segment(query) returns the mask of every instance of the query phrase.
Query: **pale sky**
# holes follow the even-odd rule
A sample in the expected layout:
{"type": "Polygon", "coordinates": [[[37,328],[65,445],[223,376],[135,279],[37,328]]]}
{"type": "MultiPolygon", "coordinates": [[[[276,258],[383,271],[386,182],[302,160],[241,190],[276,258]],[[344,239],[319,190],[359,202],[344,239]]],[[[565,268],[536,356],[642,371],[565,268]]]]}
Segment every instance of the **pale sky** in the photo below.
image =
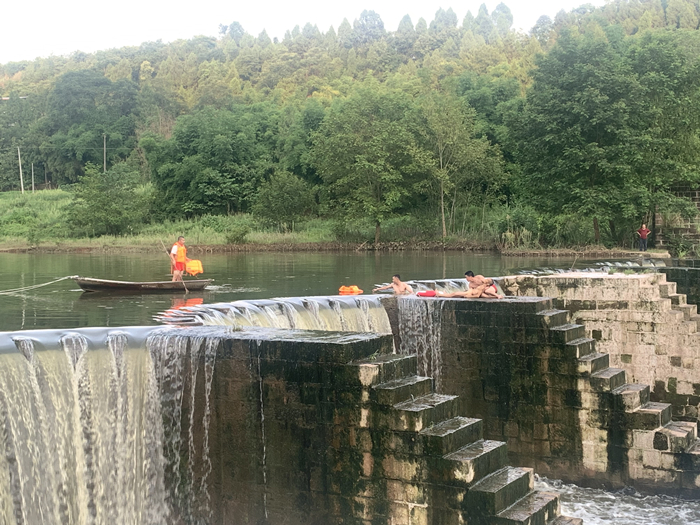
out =
{"type": "MultiPolygon", "coordinates": [[[[0,64],[55,55],[66,55],[78,50],[86,52],[138,45],[142,42],[160,40],[166,43],[199,35],[217,36],[219,25],[238,21],[247,32],[256,36],[265,28],[270,37],[282,38],[286,30],[310,22],[325,33],[331,25],[337,30],[344,17],[352,24],[364,9],[373,10],[381,16],[387,31],[395,31],[402,16],[409,14],[414,24],[423,16],[429,24],[438,9],[452,7],[461,21],[469,9],[475,17],[483,0],[470,0],[450,3],[442,0],[368,0],[344,3],[315,0],[287,1],[273,0],[245,1],[201,0],[186,3],[160,0],[122,0],[115,2],[97,2],[93,0],[26,0],[22,2],[7,0],[0,10],[0,64]]],[[[553,17],[561,9],[568,11],[583,4],[603,5],[604,0],[504,0],[514,15],[514,28],[528,31],[542,14],[553,17]]],[[[486,6],[490,13],[501,0],[486,0],[486,6]]]]}

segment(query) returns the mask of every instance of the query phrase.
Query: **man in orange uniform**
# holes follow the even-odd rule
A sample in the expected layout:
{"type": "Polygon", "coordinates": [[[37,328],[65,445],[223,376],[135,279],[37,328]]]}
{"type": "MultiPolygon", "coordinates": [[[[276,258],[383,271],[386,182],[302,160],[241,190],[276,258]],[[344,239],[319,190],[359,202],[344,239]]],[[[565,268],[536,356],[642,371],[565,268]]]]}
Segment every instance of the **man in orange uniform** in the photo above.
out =
{"type": "Polygon", "coordinates": [[[173,276],[172,281],[182,281],[184,272],[186,267],[186,262],[189,260],[186,255],[185,239],[183,236],[179,236],[177,241],[173,246],[170,253],[173,271],[173,276]]]}

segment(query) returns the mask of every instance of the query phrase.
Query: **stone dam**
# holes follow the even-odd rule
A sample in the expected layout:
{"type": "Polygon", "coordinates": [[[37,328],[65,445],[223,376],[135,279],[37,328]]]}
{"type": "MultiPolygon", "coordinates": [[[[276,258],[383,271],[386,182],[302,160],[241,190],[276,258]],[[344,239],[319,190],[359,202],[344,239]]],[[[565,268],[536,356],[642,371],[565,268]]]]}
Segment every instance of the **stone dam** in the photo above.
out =
{"type": "MultiPolygon", "coordinates": [[[[700,401],[700,334],[696,306],[688,303],[700,278],[691,267],[680,278],[669,271],[631,274],[584,273],[502,277],[498,282],[508,296],[501,300],[377,296],[288,298],[195,306],[162,314],[169,326],[0,333],[0,520],[4,523],[292,524],[581,525],[581,519],[561,515],[557,493],[534,490],[534,472],[581,485],[614,488],[623,486],[696,498],[700,495],[700,449],[697,445],[697,418],[700,401]]],[[[424,287],[450,288],[455,283],[425,282],[424,287]]]]}

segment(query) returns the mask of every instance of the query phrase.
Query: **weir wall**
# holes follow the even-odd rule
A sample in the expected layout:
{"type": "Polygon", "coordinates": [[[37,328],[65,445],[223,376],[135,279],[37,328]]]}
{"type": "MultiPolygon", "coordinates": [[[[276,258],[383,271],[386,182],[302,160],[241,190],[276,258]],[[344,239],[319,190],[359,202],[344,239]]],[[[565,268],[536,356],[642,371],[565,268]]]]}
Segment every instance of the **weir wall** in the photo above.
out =
{"type": "MultiPolygon", "coordinates": [[[[434,301],[432,312],[440,311],[440,338],[438,347],[422,346],[418,361],[430,364],[442,390],[465,398],[466,416],[483,418],[486,438],[507,441],[511,463],[532,466],[540,473],[580,484],[613,487],[632,485],[642,488],[697,497],[700,493],[700,456],[696,450],[697,428],[695,422],[671,421],[671,404],[651,402],[649,386],[628,381],[625,370],[611,366],[611,355],[598,350],[596,339],[587,336],[587,327],[573,321],[568,311],[557,308],[560,300],[533,296],[507,297],[502,300],[476,299],[440,299],[398,298],[384,300],[389,311],[395,309],[399,318],[413,307],[424,310],[423,301],[434,301]],[[422,358],[421,351],[432,354],[422,358]]],[[[417,336],[407,332],[405,324],[400,332],[401,342],[417,336]]],[[[502,288],[513,293],[512,281],[500,279],[502,288]]],[[[569,284],[585,289],[585,283],[572,279],[569,284]]],[[[417,333],[426,329],[414,320],[412,324],[417,333]]],[[[675,325],[667,329],[675,334],[679,330],[675,325]]],[[[436,318],[431,314],[428,324],[436,318]]]]}
{"type": "Polygon", "coordinates": [[[514,295],[553,297],[555,306],[571,312],[571,321],[585,326],[586,337],[596,339],[596,350],[609,355],[610,366],[624,369],[629,381],[651,385],[651,401],[667,402],[672,405],[674,419],[697,422],[700,403],[700,330],[696,304],[687,304],[687,295],[678,292],[676,282],[666,282],[668,273],[677,276],[676,268],[664,268],[664,273],[612,274],[583,272],[545,276],[524,276],[506,277],[498,280],[506,293],[514,295]]]}
{"type": "Polygon", "coordinates": [[[557,494],[533,491],[533,469],[507,466],[506,443],[484,439],[482,421],[462,416],[465,406],[458,396],[434,393],[432,379],[417,375],[417,356],[395,355],[390,335],[277,330],[269,333],[224,336],[219,347],[211,394],[212,420],[210,424],[212,523],[365,524],[422,525],[493,524],[538,523],[550,525],[581,525],[581,520],[560,516],[557,494]]]}

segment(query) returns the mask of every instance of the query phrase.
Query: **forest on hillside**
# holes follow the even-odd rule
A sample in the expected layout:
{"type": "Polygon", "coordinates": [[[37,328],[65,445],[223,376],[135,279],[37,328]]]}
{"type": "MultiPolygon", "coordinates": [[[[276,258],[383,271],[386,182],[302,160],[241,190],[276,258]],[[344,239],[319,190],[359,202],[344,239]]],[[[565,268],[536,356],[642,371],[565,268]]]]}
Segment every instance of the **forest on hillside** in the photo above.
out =
{"type": "MultiPolygon", "coordinates": [[[[490,14],[484,5],[460,21],[452,9],[438,10],[432,21],[405,16],[395,30],[386,29],[380,17],[371,9],[324,31],[311,24],[289,30],[281,41],[247,33],[237,21],[220,27],[219,37],[198,37],[166,44],[159,41],[89,54],[80,52],[0,65],[0,191],[19,190],[18,149],[25,175],[72,192],[73,200],[64,220],[73,235],[131,234],[144,225],[173,219],[248,215],[261,223],[287,231],[319,218],[330,220],[338,240],[349,239],[356,231],[370,231],[373,242],[383,241],[383,226],[401,221],[404,235],[431,239],[488,236],[506,246],[629,245],[640,222],[652,223],[654,210],[671,220],[696,214],[693,204],[674,195],[674,190],[700,184],[700,5],[697,0],[614,0],[599,8],[586,5],[553,18],[542,16],[526,35],[513,30],[511,10],[502,2],[490,14]]],[[[33,221],[32,215],[18,213],[1,221],[33,221]]]]}

